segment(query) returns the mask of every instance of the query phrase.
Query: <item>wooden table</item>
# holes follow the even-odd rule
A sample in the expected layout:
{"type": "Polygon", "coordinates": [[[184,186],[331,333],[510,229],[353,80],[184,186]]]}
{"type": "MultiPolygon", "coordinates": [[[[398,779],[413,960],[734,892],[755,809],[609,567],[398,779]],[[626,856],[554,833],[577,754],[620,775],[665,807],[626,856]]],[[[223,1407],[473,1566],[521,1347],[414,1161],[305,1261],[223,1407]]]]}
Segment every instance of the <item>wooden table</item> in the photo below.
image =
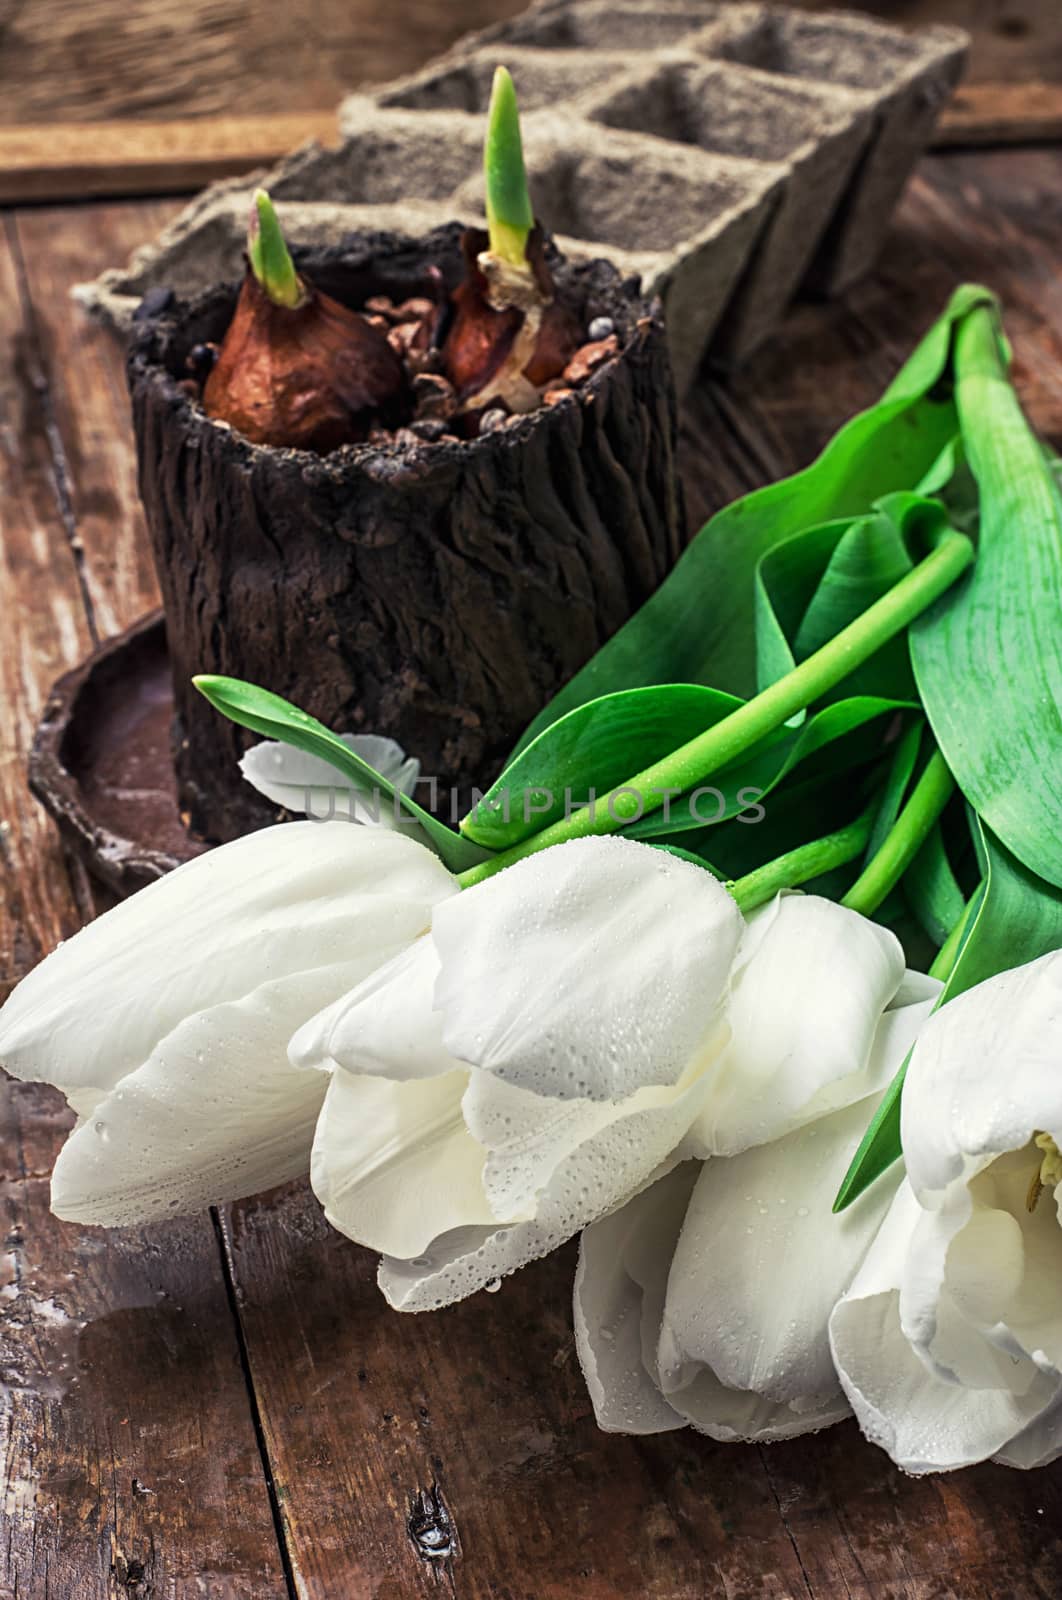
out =
{"type": "MultiPolygon", "coordinates": [[[[1,1082],[0,1141],[4,1241],[0,1264],[0,1418],[5,1516],[0,1544],[0,1596],[7,1600],[409,1600],[442,1592],[466,1600],[835,1600],[1055,1600],[1062,1595],[1062,1466],[1024,1475],[991,1466],[922,1481],[905,1478],[848,1423],[821,1436],[761,1449],[718,1446],[687,1432],[638,1441],[597,1432],[575,1358],[570,1317],[572,1246],[461,1306],[429,1317],[390,1313],[374,1288],[374,1258],[329,1230],[304,1184],[167,1226],[113,1235],[56,1222],[48,1210],[48,1173],[70,1120],[59,1095],[44,1087],[1,1082]]],[[[0,974],[7,986],[101,903],[24,787],[25,749],[52,679],[157,602],[137,499],[120,351],[72,306],[68,289],[155,232],[175,210],[174,202],[141,201],[8,211],[0,244],[0,856],[0,974]]],[[[683,461],[693,522],[740,491],[806,462],[847,415],[875,397],[958,280],[982,279],[1004,297],[1022,399],[1047,439],[1062,448],[1062,149],[939,154],[925,161],[897,218],[880,270],[839,305],[798,307],[767,351],[730,383],[705,382],[684,416],[683,461]]]]}

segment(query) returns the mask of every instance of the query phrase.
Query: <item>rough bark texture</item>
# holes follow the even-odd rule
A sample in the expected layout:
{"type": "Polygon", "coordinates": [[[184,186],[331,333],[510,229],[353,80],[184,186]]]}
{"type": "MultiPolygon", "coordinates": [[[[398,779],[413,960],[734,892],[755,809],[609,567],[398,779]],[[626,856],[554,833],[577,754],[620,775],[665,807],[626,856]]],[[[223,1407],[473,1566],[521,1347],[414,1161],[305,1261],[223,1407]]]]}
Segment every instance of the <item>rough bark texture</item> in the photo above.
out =
{"type": "MultiPolygon", "coordinates": [[[[235,299],[235,286],[221,287],[189,305],[177,303],[143,326],[133,343],[129,366],[141,490],[165,604],[176,700],[175,751],[181,799],[196,830],[227,839],[275,815],[240,778],[235,762],[250,739],[223,720],[190,686],[196,671],[248,678],[292,699],[337,729],[391,734],[445,785],[485,785],[535,712],[654,589],[680,553],[685,527],[675,465],[675,407],[661,319],[606,263],[554,266],[558,289],[584,318],[613,317],[621,353],[595,373],[576,395],[469,443],[347,447],[324,457],[252,445],[210,419],[177,387],[190,346],[223,333],[235,299]]],[[[353,236],[339,249],[300,256],[298,265],[325,291],[352,306],[381,291],[400,298],[423,288],[431,264],[453,284],[460,265],[460,230],[455,224],[415,243],[389,235],[353,236]]]]}

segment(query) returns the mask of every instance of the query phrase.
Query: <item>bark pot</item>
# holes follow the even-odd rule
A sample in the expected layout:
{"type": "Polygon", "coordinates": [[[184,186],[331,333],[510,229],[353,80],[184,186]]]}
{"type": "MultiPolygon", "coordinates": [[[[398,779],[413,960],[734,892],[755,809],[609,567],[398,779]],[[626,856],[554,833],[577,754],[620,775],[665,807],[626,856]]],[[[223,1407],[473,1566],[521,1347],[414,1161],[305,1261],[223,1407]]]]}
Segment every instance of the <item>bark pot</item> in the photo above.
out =
{"type": "MultiPolygon", "coordinates": [[[[677,472],[675,403],[661,313],[604,261],[576,265],[555,261],[556,285],[585,319],[611,317],[621,349],[572,395],[473,441],[346,446],[325,456],[253,445],[207,415],[180,385],[192,346],[224,336],[239,285],[220,285],[191,302],[175,301],[137,328],[130,351],[129,370],[140,485],[164,602],[175,697],[174,748],[180,803],[197,833],[224,841],[278,816],[242,779],[237,758],[255,738],[226,722],[191,687],[198,671],[248,678],[296,702],[338,731],[389,734],[421,760],[423,774],[440,780],[439,809],[447,809],[447,786],[486,787],[524,727],[550,697],[652,592],[680,554],[686,531],[677,472]]],[[[460,227],[454,223],[416,241],[389,234],[354,235],[332,250],[296,253],[298,268],[325,291],[355,308],[381,292],[399,300],[423,291],[432,266],[453,286],[460,272],[460,227]]]]}

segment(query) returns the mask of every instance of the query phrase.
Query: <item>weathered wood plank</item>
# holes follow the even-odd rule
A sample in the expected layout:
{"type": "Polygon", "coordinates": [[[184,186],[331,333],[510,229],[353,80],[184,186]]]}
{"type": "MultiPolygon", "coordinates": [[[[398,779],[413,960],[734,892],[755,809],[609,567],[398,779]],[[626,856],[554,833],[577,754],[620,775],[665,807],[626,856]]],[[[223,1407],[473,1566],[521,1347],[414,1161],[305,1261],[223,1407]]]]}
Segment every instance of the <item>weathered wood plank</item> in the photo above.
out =
{"type": "Polygon", "coordinates": [[[1039,81],[1018,83],[989,82],[964,84],[943,112],[934,142],[937,147],[1055,142],[1062,140],[1062,85],[1039,81]]]}
{"type": "Polygon", "coordinates": [[[210,1218],[116,1233],[61,1224],[48,1211],[48,1175],[70,1118],[59,1095],[41,1085],[13,1084],[0,1074],[0,1396],[0,1480],[6,1512],[0,1550],[0,1596],[36,1600],[286,1600],[288,1591],[241,1365],[239,1349],[210,1218]]]}
{"type": "Polygon", "coordinates": [[[360,83],[385,79],[411,69],[449,46],[462,33],[522,10],[526,0],[395,0],[384,6],[377,0],[185,0],[178,6],[167,0],[38,0],[32,5],[0,0],[0,122],[11,125],[196,117],[332,111],[342,96],[360,83]]]}
{"type": "MultiPolygon", "coordinates": [[[[208,1216],[165,1229],[116,1235],[60,1224],[48,1210],[48,1175],[70,1120],[59,1095],[43,1086],[12,1084],[0,1073],[0,1203],[4,1243],[0,1263],[0,1481],[6,1513],[0,1551],[0,1595],[25,1600],[144,1600],[165,1595],[176,1600],[285,1600],[288,1590],[216,1237],[208,1216]]],[[[5,821],[0,954],[8,980],[19,975],[92,909],[87,894],[74,895],[49,822],[25,790],[23,758],[50,681],[91,647],[90,609],[103,621],[142,604],[145,567],[134,553],[139,537],[129,512],[131,447],[119,397],[120,353],[86,325],[67,297],[63,274],[77,265],[74,247],[27,280],[12,227],[0,242],[0,531],[0,615],[4,618],[0,659],[0,813],[5,821]],[[88,405],[80,433],[69,426],[70,407],[88,405]]],[[[164,220],[148,208],[120,242],[164,220]]],[[[91,238],[90,212],[81,212],[82,246],[91,238]]],[[[41,242],[58,241],[61,230],[54,217],[41,242]]]]}
{"type": "MultiPolygon", "coordinates": [[[[217,180],[236,176],[273,163],[310,139],[326,145],[338,139],[337,117],[333,109],[264,116],[208,117],[162,122],[55,123],[8,128],[0,124],[0,204],[19,204],[136,195],[192,193],[217,180]]],[[[943,110],[933,141],[935,147],[1004,145],[1062,141],[1062,84],[1032,80],[1025,82],[966,82],[943,110]]]]}
{"type": "Polygon", "coordinates": [[[77,661],[91,645],[68,528],[61,518],[49,436],[52,420],[26,294],[8,233],[0,232],[0,615],[3,619],[0,663],[0,999],[28,966],[80,923],[54,828],[25,789],[25,757],[37,718],[54,676],[77,661]]]}
{"type": "Polygon", "coordinates": [[[135,458],[121,344],[71,302],[70,289],[106,262],[120,259],[167,224],[178,207],[172,201],[93,206],[48,207],[18,213],[16,224],[55,421],[55,443],[61,459],[72,522],[76,530],[85,592],[100,639],[118,632],[158,604],[158,591],[136,487],[135,458]]]}
{"type": "Polygon", "coordinates": [[[232,1208],[227,1230],[253,1372],[300,1594],[311,1600],[344,1596],[399,1600],[450,1592],[464,1600],[628,1600],[699,1600],[709,1594],[807,1600],[798,1559],[757,1451],[725,1449],[686,1433],[639,1441],[598,1432],[575,1354],[569,1316],[575,1254],[573,1246],[507,1280],[496,1295],[484,1293],[440,1314],[412,1317],[390,1312],[375,1287],[375,1258],[332,1233],[306,1189],[232,1208]]]}
{"type": "Polygon", "coordinates": [[[309,139],[328,144],[338,139],[337,119],[333,109],[266,116],[226,116],[162,122],[133,121],[84,124],[56,123],[0,129],[0,201],[5,204],[132,194],[190,193],[217,179],[233,176],[274,162],[309,139]]]}

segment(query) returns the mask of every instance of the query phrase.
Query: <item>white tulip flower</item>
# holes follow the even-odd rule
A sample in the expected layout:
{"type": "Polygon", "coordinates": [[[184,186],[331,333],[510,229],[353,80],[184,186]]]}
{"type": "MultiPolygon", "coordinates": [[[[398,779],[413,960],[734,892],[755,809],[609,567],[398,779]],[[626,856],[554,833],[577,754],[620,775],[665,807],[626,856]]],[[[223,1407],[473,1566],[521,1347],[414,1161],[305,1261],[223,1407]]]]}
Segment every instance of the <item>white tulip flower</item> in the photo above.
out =
{"type": "MultiPolygon", "coordinates": [[[[823,1138],[797,1163],[818,1173],[817,1225],[840,1176],[835,1158],[824,1176],[818,1154],[839,1136],[850,1152],[878,1094],[902,1059],[940,986],[905,971],[898,941],[877,925],[817,897],[783,896],[745,922],[728,893],[700,868],[628,841],[597,838],[569,843],[535,855],[436,909],[430,937],[413,946],[300,1031],[292,1043],[292,1062],[332,1074],[312,1155],[311,1180],[333,1226],[382,1253],[380,1287],[396,1308],[421,1311],[453,1302],[541,1255],[627,1200],[689,1155],[730,1154],[815,1123],[807,1139],[823,1138]]],[[[837,1226],[830,1273],[819,1280],[813,1320],[831,1406],[845,1408],[827,1356],[826,1318],[870,1237],[851,1220],[837,1226]],[[859,1231],[843,1268],[841,1238],[859,1231]]],[[[676,1351],[694,1312],[677,1289],[670,1311],[676,1351]]],[[[730,1163],[709,1164],[706,1196],[730,1163]]]]}
{"type": "Polygon", "coordinates": [[[990,979],[943,1005],[919,1038],[907,1075],[902,1104],[902,1140],[908,1176],[863,1267],[830,1319],[833,1354],[842,1382],[864,1432],[909,1473],[959,1468],[990,1457],[1009,1466],[1042,1466],[1062,1453],[1062,1158],[1062,951],[990,979]]]}
{"type": "Polygon", "coordinates": [[[682,1149],[702,1159],[687,1162],[584,1232],[574,1295],[577,1346],[599,1424],[608,1431],[647,1433],[689,1425],[719,1440],[770,1441],[822,1428],[850,1413],[830,1358],[827,1318],[874,1238],[896,1184],[880,1187],[839,1218],[831,1216],[831,1202],[879,1097],[925,1024],[941,985],[904,969],[902,950],[891,933],[854,913],[819,897],[786,895],[752,915],[736,961],[729,1010],[730,1041],[715,1067],[705,1104],[682,1149]]]}
{"type": "Polygon", "coordinates": [[[58,1158],[52,1180],[52,1208],[61,1218],[113,1226],[133,1224],[246,1195],[305,1173],[325,1086],[318,1075],[292,1071],[286,1050],[298,1025],[411,944],[430,924],[433,908],[458,891],[456,881],[432,853],[400,835],[338,822],[299,822],[268,828],[206,853],[129,898],[66,942],[25,978],[0,1012],[0,1063],[18,1078],[48,1081],[64,1091],[79,1120],[58,1158]]]}
{"type": "Polygon", "coordinates": [[[292,1061],[331,1073],[312,1155],[311,1180],[333,1226],[383,1254],[380,1284],[392,1306],[417,1311],[448,1304],[547,1252],[646,1184],[675,1153],[701,1111],[712,1068],[726,1042],[726,998],[743,919],[732,897],[706,871],[646,845],[589,837],[535,854],[435,908],[431,933],[299,1032],[292,1044],[292,1061]]]}

